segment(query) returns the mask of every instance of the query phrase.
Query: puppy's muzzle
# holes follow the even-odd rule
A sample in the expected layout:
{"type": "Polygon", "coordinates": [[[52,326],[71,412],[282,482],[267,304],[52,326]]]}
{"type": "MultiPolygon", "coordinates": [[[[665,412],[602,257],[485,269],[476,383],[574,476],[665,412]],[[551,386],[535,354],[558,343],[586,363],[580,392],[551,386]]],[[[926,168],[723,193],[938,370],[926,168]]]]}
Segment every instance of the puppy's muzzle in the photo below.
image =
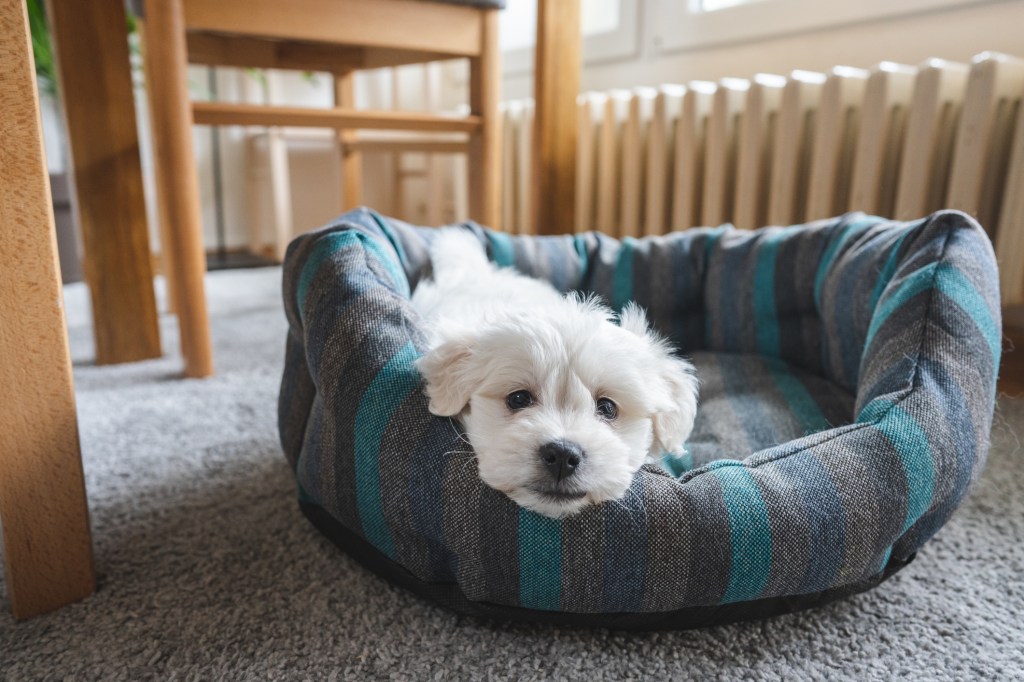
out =
{"type": "Polygon", "coordinates": [[[561,440],[547,443],[540,447],[538,453],[541,460],[557,483],[573,476],[585,458],[584,450],[579,444],[571,441],[561,440]]]}

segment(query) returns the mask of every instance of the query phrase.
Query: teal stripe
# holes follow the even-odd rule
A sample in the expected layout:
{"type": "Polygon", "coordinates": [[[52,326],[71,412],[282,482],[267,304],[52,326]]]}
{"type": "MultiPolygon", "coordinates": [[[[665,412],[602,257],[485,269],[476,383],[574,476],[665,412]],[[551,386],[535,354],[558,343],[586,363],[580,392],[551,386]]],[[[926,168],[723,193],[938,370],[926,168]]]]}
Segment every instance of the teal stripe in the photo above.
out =
{"type": "Polygon", "coordinates": [[[778,251],[784,236],[783,231],[765,235],[760,242],[757,254],[754,277],[754,304],[755,324],[758,346],[761,354],[773,357],[780,356],[780,334],[775,299],[776,288],[775,283],[775,274],[778,251]]]}
{"type": "Polygon", "coordinates": [[[419,356],[411,341],[391,358],[377,374],[363,395],[358,407],[354,427],[355,440],[354,445],[356,497],[360,521],[365,538],[379,550],[391,558],[395,558],[394,542],[383,512],[379,465],[381,440],[394,412],[421,383],[421,378],[413,363],[419,356]]]}
{"type": "Polygon", "coordinates": [[[802,424],[806,436],[830,428],[830,424],[821,411],[819,406],[805,386],[789,369],[787,365],[780,361],[766,363],[772,375],[777,388],[788,404],[791,412],[802,424]]]}
{"type": "Polygon", "coordinates": [[[879,568],[879,572],[884,571],[889,562],[893,550],[893,546],[891,544],[886,550],[883,555],[879,568]]]}
{"type": "Polygon", "coordinates": [[[1001,356],[1001,335],[1000,324],[994,318],[991,310],[973,284],[954,266],[944,263],[937,271],[936,284],[940,291],[951,299],[970,316],[987,343],[992,356],[996,375],[997,375],[1001,356]]]}
{"type": "Polygon", "coordinates": [[[575,250],[579,258],[580,265],[579,270],[580,274],[578,286],[583,287],[588,280],[589,256],[587,249],[587,244],[586,235],[582,234],[578,234],[573,236],[573,242],[575,250]]]}
{"type": "Polygon", "coordinates": [[[487,236],[491,245],[492,261],[500,267],[513,267],[515,264],[515,258],[514,249],[511,237],[507,234],[490,231],[488,231],[487,236]]]}
{"type": "Polygon", "coordinates": [[[874,423],[874,427],[883,433],[897,451],[907,482],[907,511],[902,533],[906,532],[927,510],[931,503],[934,494],[935,476],[933,455],[925,432],[914,418],[901,407],[886,399],[875,399],[864,408],[858,418],[859,423],[874,423]]]}
{"type": "Polygon", "coordinates": [[[935,279],[935,272],[939,264],[934,262],[919,269],[905,279],[890,293],[881,302],[874,310],[865,340],[863,353],[866,355],[878,331],[889,317],[912,298],[932,287],[935,279]]]}
{"type": "Polygon", "coordinates": [[[731,558],[729,583],[721,603],[728,603],[751,600],[759,597],[767,583],[771,569],[773,545],[767,507],[756,483],[747,468],[736,462],[722,463],[712,469],[720,484],[724,502],[728,512],[730,527],[731,558]]]}
{"type": "Polygon", "coordinates": [[[300,275],[297,293],[298,311],[303,310],[309,287],[323,263],[333,255],[349,247],[359,244],[385,267],[396,289],[406,297],[410,295],[408,280],[394,254],[389,252],[375,239],[355,230],[345,230],[331,233],[320,238],[307,258],[300,275]]]}
{"type": "Polygon", "coordinates": [[[370,210],[370,214],[387,238],[397,254],[400,262],[404,266],[408,260],[401,242],[395,233],[393,228],[385,218],[375,211],[370,210]]]}
{"type": "Polygon", "coordinates": [[[369,253],[376,257],[378,261],[384,265],[392,280],[397,291],[407,298],[411,295],[407,276],[398,259],[397,254],[386,249],[380,241],[361,233],[357,233],[369,253]]]}
{"type": "Polygon", "coordinates": [[[552,519],[524,509],[519,509],[518,520],[519,570],[520,588],[520,606],[527,608],[552,611],[560,609],[561,573],[561,525],[558,520],[552,519]]]}
{"type": "Polygon", "coordinates": [[[704,245],[704,256],[703,264],[705,273],[708,268],[708,262],[712,252],[717,245],[724,233],[731,228],[727,225],[714,228],[707,228],[704,245]]]}
{"type": "Polygon", "coordinates": [[[863,351],[866,355],[876,334],[888,318],[910,299],[932,287],[937,288],[970,316],[989,347],[993,359],[994,369],[997,375],[1001,354],[1001,337],[1000,326],[982,296],[968,279],[954,266],[947,263],[939,262],[922,267],[904,280],[893,292],[885,297],[872,316],[863,351]]]}
{"type": "Polygon", "coordinates": [[[614,271],[611,296],[613,309],[617,312],[621,312],[622,308],[633,298],[634,253],[636,245],[636,240],[626,236],[621,242],[614,271]]]}

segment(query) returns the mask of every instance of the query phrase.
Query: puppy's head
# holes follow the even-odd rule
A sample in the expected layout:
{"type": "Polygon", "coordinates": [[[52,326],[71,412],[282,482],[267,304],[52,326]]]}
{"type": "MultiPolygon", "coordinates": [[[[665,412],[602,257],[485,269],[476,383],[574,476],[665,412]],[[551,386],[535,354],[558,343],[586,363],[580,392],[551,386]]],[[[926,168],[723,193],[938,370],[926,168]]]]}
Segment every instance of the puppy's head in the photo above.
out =
{"type": "Polygon", "coordinates": [[[569,297],[555,309],[492,321],[477,329],[438,329],[438,342],[417,364],[426,381],[431,413],[441,416],[459,416],[475,451],[482,480],[522,506],[552,517],[567,516],[590,504],[621,498],[646,457],[679,450],[691,430],[696,410],[696,382],[691,364],[672,355],[668,345],[649,329],[642,309],[628,305],[616,326],[612,312],[592,301],[569,297]]]}

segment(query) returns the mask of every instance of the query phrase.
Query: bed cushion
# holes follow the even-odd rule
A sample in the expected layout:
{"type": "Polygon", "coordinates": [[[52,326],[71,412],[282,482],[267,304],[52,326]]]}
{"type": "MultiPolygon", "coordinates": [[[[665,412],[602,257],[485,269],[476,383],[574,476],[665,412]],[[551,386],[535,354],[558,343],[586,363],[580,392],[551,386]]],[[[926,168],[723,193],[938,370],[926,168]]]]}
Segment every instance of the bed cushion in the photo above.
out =
{"type": "Polygon", "coordinates": [[[467,223],[494,261],[549,280],[559,289],[596,292],[617,309],[632,299],[648,309],[652,323],[696,362],[703,383],[702,401],[686,458],[642,468],[625,497],[557,522],[522,509],[482,483],[453,422],[430,415],[414,361],[425,348],[425,335],[408,297],[424,273],[432,232],[361,209],[292,242],[284,265],[284,300],[290,324],[279,410],[282,445],[297,478],[301,508],[316,526],[370,568],[399,584],[463,612],[570,624],[621,627],[689,627],[804,608],[870,587],[905,565],[957,508],[986,458],[1000,351],[1000,312],[994,256],[986,235],[968,215],[949,211],[904,224],[857,213],[801,226],[742,231],[726,226],[620,241],[595,233],[556,237],[511,236],[467,223]]]}

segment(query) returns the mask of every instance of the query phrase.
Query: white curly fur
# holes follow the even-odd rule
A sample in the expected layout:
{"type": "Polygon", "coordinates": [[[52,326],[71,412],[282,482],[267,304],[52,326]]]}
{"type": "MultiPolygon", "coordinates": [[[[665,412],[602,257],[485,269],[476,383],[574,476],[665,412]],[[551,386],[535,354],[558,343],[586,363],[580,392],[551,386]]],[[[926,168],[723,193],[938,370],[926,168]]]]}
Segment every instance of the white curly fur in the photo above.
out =
{"type": "Polygon", "coordinates": [[[692,429],[697,403],[697,382],[691,363],[673,355],[669,344],[650,329],[643,309],[631,303],[625,307],[616,325],[615,314],[595,299],[571,294],[562,296],[548,284],[488,263],[479,240],[462,230],[452,228],[439,234],[431,250],[434,278],[419,284],[412,299],[431,334],[429,350],[417,363],[425,379],[432,414],[459,418],[475,451],[482,480],[523,506],[548,516],[564,517],[590,504],[622,498],[638,468],[649,458],[679,450],[692,429]],[[539,447],[559,439],[580,444],[585,457],[574,475],[559,482],[540,460],[539,447]],[[535,397],[534,405],[514,412],[506,406],[507,395],[525,389],[535,397]],[[618,407],[618,417],[608,421],[597,412],[596,400],[609,397],[618,407]]]}

